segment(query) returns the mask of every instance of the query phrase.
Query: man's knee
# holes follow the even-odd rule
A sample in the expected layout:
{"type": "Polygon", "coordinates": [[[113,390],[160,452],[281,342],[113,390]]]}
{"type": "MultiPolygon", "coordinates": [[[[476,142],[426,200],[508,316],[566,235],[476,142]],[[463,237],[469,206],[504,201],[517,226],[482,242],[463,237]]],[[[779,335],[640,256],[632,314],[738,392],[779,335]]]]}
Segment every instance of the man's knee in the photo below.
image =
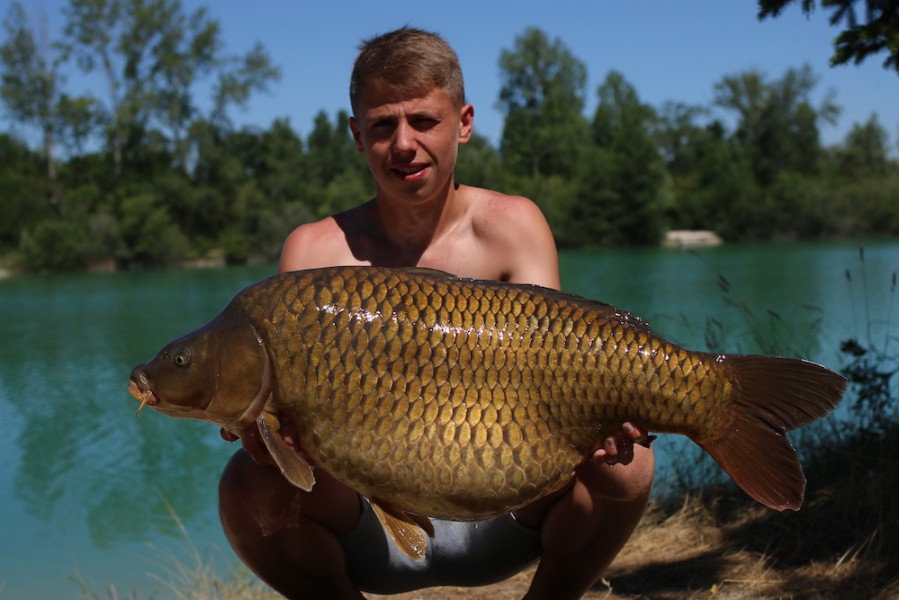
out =
{"type": "Polygon", "coordinates": [[[298,518],[299,512],[298,490],[289,484],[281,475],[276,466],[257,464],[247,452],[241,449],[232,456],[225,468],[219,482],[219,515],[224,528],[230,538],[232,533],[241,536],[267,536],[281,529],[294,525],[298,518]]]}
{"type": "Polygon", "coordinates": [[[219,482],[219,490],[220,496],[223,492],[229,493],[244,482],[247,476],[247,470],[252,462],[252,460],[244,450],[240,449],[232,455],[224,469],[219,482]]]}
{"type": "Polygon", "coordinates": [[[218,490],[219,494],[219,506],[221,512],[247,504],[253,494],[263,468],[256,464],[246,451],[240,449],[231,456],[220,478],[218,490]]]}

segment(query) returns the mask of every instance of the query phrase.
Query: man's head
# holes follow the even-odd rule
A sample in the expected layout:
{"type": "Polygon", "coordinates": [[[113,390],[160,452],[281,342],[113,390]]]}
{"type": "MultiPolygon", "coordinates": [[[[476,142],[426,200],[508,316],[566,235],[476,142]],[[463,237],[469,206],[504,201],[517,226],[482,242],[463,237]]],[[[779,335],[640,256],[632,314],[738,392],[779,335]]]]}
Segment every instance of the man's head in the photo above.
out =
{"type": "Polygon", "coordinates": [[[465,101],[463,78],[458,58],[455,52],[439,35],[410,27],[405,27],[367,40],[362,43],[352,71],[350,87],[350,98],[354,114],[358,115],[360,99],[366,86],[384,86],[405,96],[421,96],[435,88],[440,88],[449,96],[456,108],[461,108],[465,101]]]}

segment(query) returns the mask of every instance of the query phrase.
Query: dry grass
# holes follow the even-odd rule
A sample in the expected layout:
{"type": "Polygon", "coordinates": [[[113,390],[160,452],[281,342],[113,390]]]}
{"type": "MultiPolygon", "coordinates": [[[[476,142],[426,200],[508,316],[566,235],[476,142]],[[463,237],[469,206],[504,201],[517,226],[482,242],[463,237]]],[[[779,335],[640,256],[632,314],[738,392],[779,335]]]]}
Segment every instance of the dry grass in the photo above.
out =
{"type": "MultiPolygon", "coordinates": [[[[808,558],[785,551],[780,539],[787,532],[781,519],[791,519],[790,515],[777,515],[763,508],[745,504],[735,513],[733,506],[726,509],[690,497],[679,508],[667,509],[657,505],[652,507],[630,541],[612,566],[605,579],[583,598],[591,600],[653,600],[724,599],[732,600],[773,599],[842,600],[850,597],[883,600],[899,598],[899,578],[884,562],[864,557],[864,540],[827,560],[808,558]],[[724,513],[735,515],[726,522],[718,522],[724,513]]],[[[500,584],[482,588],[436,588],[389,597],[396,600],[484,600],[523,597],[533,571],[528,571],[500,584]]],[[[373,600],[389,598],[372,595],[373,600]]]]}
{"type": "MultiPolygon", "coordinates": [[[[821,490],[812,493],[807,506],[801,513],[778,514],[746,501],[731,506],[693,496],[674,508],[653,504],[638,528],[601,583],[583,597],[588,600],[788,599],[803,600],[837,600],[861,598],[876,600],[899,600],[899,570],[870,550],[877,534],[861,537],[844,547],[823,547],[824,540],[817,529],[826,529],[835,493],[821,490]],[[820,516],[798,520],[801,514],[820,516]]],[[[226,579],[221,578],[190,542],[183,530],[187,546],[187,561],[161,553],[158,580],[164,590],[178,600],[273,600],[279,597],[257,581],[245,568],[239,567],[226,579]]],[[[369,595],[370,600],[497,600],[521,598],[527,590],[533,571],[529,570],[501,583],[481,588],[440,587],[391,596],[369,595]]],[[[135,593],[122,594],[110,587],[99,590],[77,578],[82,597],[88,600],[140,600],[135,593]]]]}
{"type": "MultiPolygon", "coordinates": [[[[169,514],[179,531],[183,542],[184,558],[178,556],[169,551],[151,546],[157,558],[149,561],[158,571],[150,576],[167,592],[166,596],[179,600],[269,600],[282,597],[273,592],[241,564],[236,566],[227,578],[223,579],[218,573],[215,564],[196,548],[183,522],[168,501],[161,497],[169,514]]],[[[141,600],[141,596],[133,590],[124,594],[109,584],[100,588],[76,574],[73,579],[80,589],[82,598],[86,600],[141,600]]]]}

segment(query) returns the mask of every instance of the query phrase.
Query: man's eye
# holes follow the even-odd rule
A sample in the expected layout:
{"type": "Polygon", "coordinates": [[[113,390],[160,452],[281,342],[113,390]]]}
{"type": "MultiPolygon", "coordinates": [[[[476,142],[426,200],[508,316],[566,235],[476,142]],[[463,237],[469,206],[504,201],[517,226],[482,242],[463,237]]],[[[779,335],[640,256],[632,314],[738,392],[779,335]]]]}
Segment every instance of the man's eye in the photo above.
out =
{"type": "Polygon", "coordinates": [[[436,119],[430,118],[421,118],[413,121],[412,125],[418,130],[427,130],[435,126],[440,122],[436,119]]]}

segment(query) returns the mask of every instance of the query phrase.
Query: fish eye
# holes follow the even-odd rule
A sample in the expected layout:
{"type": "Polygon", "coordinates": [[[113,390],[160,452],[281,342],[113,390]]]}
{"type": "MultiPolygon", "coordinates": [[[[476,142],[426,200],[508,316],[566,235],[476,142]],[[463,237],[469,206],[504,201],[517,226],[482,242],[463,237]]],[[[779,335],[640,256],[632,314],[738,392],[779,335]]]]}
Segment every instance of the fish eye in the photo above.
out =
{"type": "Polygon", "coordinates": [[[173,358],[173,362],[176,367],[185,367],[189,366],[191,359],[191,354],[189,349],[183,349],[185,350],[180,350],[174,354],[173,358]]]}

